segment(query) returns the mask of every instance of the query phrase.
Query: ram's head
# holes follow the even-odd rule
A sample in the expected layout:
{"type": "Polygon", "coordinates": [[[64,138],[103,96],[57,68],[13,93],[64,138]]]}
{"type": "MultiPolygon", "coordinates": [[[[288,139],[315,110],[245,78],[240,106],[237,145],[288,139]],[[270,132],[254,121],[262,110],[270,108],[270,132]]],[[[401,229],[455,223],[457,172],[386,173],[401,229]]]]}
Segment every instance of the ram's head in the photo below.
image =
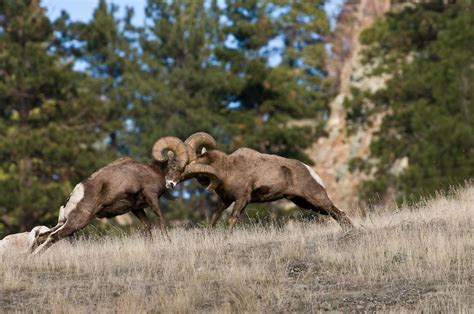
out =
{"type": "Polygon", "coordinates": [[[188,155],[186,145],[178,138],[169,136],[161,138],[155,142],[152,152],[153,158],[160,163],[165,172],[166,188],[171,189],[175,187],[180,182],[181,176],[188,162],[188,155]]]}
{"type": "Polygon", "coordinates": [[[207,186],[207,190],[213,190],[218,187],[221,181],[219,171],[213,167],[206,164],[206,152],[215,150],[217,145],[215,139],[207,133],[203,132],[197,132],[188,137],[185,142],[188,155],[188,163],[182,175],[181,180],[185,180],[193,178],[197,179],[202,186],[207,186]]]}

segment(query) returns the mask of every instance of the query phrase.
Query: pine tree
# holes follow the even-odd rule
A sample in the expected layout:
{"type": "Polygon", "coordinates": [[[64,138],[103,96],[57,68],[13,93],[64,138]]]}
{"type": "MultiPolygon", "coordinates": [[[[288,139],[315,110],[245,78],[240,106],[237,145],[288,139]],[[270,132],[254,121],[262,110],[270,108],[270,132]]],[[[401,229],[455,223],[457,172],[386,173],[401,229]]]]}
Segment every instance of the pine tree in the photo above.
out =
{"type": "Polygon", "coordinates": [[[107,5],[106,0],[100,0],[91,20],[87,22],[72,22],[67,14],[63,13],[62,17],[55,22],[55,26],[64,34],[60,48],[71,47],[69,54],[74,56],[76,63],[80,64],[87,75],[93,78],[99,88],[98,93],[102,99],[107,99],[109,106],[109,121],[110,133],[107,139],[108,143],[120,154],[125,154],[129,152],[129,148],[125,140],[127,124],[129,120],[127,109],[133,96],[134,91],[131,87],[136,78],[133,76],[139,72],[134,70],[138,65],[137,39],[140,28],[131,23],[134,13],[133,8],[126,8],[124,17],[117,17],[119,8],[116,4],[107,5]]]}
{"type": "Polygon", "coordinates": [[[245,145],[262,151],[299,159],[311,163],[303,152],[315,139],[315,131],[323,125],[323,117],[327,112],[324,103],[325,95],[321,91],[324,79],[324,69],[323,62],[325,53],[322,39],[328,31],[328,21],[319,1],[313,2],[297,1],[246,1],[235,0],[226,2],[225,14],[229,21],[229,26],[225,28],[226,38],[231,40],[231,45],[225,45],[219,53],[220,59],[231,71],[234,77],[238,78],[240,87],[234,101],[232,117],[239,127],[238,132],[234,136],[234,147],[245,145]],[[278,52],[282,60],[278,65],[270,64],[275,55],[271,50],[271,43],[279,40],[284,43],[278,52]],[[293,121],[310,117],[310,126],[299,126],[293,121]]]}
{"type": "Polygon", "coordinates": [[[400,198],[417,199],[421,196],[459,184],[474,176],[474,48],[474,17],[471,7],[462,2],[455,4],[447,4],[440,1],[427,3],[404,5],[398,11],[391,13],[363,34],[362,40],[368,46],[365,53],[367,61],[377,65],[374,70],[374,74],[387,73],[392,75],[385,89],[368,96],[374,108],[360,108],[361,103],[348,109],[364,112],[386,112],[378,137],[371,145],[371,153],[379,162],[374,180],[363,185],[362,192],[367,198],[375,192],[383,194],[390,187],[397,191],[400,198]],[[408,158],[409,166],[399,175],[395,175],[392,170],[394,163],[404,157],[408,158]]]}
{"type": "Polygon", "coordinates": [[[208,131],[218,135],[226,132],[219,129],[225,129],[226,98],[231,97],[232,80],[215,61],[212,50],[218,36],[218,9],[214,0],[210,8],[206,8],[205,1],[156,1],[148,1],[146,10],[147,24],[140,36],[140,47],[142,51],[139,68],[134,83],[135,96],[129,110],[135,126],[129,141],[135,154],[149,154],[149,149],[144,151],[145,147],[149,148],[159,136],[172,135],[184,138],[198,130],[208,131]]]}
{"type": "Polygon", "coordinates": [[[227,150],[232,150],[242,146],[249,146],[263,151],[301,159],[310,162],[303,151],[314,139],[314,130],[322,125],[323,115],[328,113],[325,107],[325,95],[321,90],[324,83],[324,37],[328,31],[328,23],[320,1],[309,4],[302,1],[272,4],[265,1],[228,1],[220,8],[214,0],[208,6],[205,1],[148,1],[147,11],[148,23],[139,43],[143,54],[140,66],[140,78],[135,79],[137,95],[133,102],[132,111],[133,120],[136,124],[137,137],[135,143],[145,147],[158,136],[169,133],[184,137],[197,130],[203,130],[213,133],[227,150]],[[275,67],[270,65],[270,42],[280,36],[286,42],[281,50],[283,62],[275,67]],[[295,126],[294,119],[313,118],[313,128],[295,126]]]}
{"type": "Polygon", "coordinates": [[[104,144],[103,137],[109,110],[106,103],[98,98],[97,84],[82,73],[73,71],[73,63],[57,49],[53,26],[37,0],[24,0],[18,1],[8,0],[0,2],[0,184],[0,233],[5,231],[14,232],[27,230],[37,224],[54,224],[59,206],[70,192],[73,186],[110,157],[104,144]]]}

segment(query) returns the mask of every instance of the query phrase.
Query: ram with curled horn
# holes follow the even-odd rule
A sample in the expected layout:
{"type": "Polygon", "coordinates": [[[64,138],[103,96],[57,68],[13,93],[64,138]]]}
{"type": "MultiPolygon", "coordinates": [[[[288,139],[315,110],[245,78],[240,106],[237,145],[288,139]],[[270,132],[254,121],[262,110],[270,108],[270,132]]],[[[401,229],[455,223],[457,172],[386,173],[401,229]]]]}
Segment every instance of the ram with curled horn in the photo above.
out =
{"type": "Polygon", "coordinates": [[[182,180],[197,177],[201,184],[207,185],[209,189],[214,189],[220,199],[219,203],[211,218],[210,226],[215,225],[225,209],[235,202],[232,212],[229,218],[228,231],[232,233],[233,228],[245,207],[250,203],[256,203],[269,202],[285,198],[291,201],[301,208],[308,209],[321,214],[330,216],[338,222],[343,229],[353,229],[353,224],[346,214],[335,206],[329,198],[321,179],[311,167],[297,160],[269,154],[264,154],[249,148],[241,148],[230,154],[225,153],[216,149],[216,142],[212,136],[203,132],[198,132],[190,136],[185,142],[188,148],[189,164],[185,169],[182,180]]]}
{"type": "Polygon", "coordinates": [[[179,180],[188,160],[186,146],[181,140],[175,137],[162,137],[154,144],[152,154],[155,160],[150,163],[142,163],[127,157],[122,157],[103,167],[75,186],[65,205],[60,208],[58,224],[49,231],[39,234],[36,242],[41,244],[33,251],[37,254],[62,238],[66,237],[83,228],[95,217],[102,218],[109,218],[130,212],[137,216],[146,227],[147,232],[151,237],[151,227],[144,210],[147,206],[158,216],[161,232],[168,237],[165,227],[164,219],[159,206],[159,197],[166,194],[167,186],[172,187],[179,180]]]}

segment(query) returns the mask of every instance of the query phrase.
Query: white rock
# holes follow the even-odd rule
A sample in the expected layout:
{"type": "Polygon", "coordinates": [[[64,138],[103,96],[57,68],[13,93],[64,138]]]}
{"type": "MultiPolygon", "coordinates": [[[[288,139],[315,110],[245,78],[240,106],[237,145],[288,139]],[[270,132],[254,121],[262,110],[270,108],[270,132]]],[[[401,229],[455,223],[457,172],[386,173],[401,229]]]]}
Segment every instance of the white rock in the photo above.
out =
{"type": "Polygon", "coordinates": [[[13,234],[7,236],[0,241],[0,255],[13,254],[19,254],[25,252],[29,246],[29,245],[33,243],[38,235],[45,232],[51,230],[47,227],[43,226],[38,226],[33,228],[30,232],[25,232],[13,234]]]}

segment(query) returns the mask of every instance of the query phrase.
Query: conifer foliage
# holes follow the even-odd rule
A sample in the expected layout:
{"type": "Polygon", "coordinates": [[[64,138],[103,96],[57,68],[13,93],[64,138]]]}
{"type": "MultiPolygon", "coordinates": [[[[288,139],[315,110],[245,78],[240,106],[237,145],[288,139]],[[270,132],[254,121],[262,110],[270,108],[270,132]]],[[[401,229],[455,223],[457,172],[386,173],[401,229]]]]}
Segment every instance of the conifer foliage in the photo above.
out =
{"type": "Polygon", "coordinates": [[[391,76],[386,88],[372,95],[366,95],[370,101],[357,101],[349,104],[349,114],[356,121],[368,121],[371,115],[366,113],[386,112],[386,114],[376,140],[371,145],[372,157],[378,160],[374,179],[364,184],[362,190],[364,197],[371,197],[376,193],[383,194],[391,187],[401,199],[417,199],[421,196],[458,184],[474,176],[474,17],[472,5],[467,1],[460,1],[455,4],[447,4],[443,1],[432,1],[415,4],[403,4],[362,34],[362,42],[367,45],[365,52],[366,61],[375,63],[374,74],[387,73],[391,76]],[[408,166],[399,175],[394,172],[393,165],[404,158],[408,157],[408,166]],[[364,108],[363,104],[372,104],[364,108]]]}
{"type": "Polygon", "coordinates": [[[38,1],[19,0],[0,1],[0,215],[0,232],[5,231],[14,232],[28,229],[39,222],[53,224],[57,216],[58,208],[75,184],[104,162],[107,158],[107,149],[103,142],[103,132],[106,126],[109,106],[99,99],[99,94],[95,83],[86,75],[73,70],[73,62],[59,53],[60,49],[55,48],[54,27],[45,14],[38,1]]]}

